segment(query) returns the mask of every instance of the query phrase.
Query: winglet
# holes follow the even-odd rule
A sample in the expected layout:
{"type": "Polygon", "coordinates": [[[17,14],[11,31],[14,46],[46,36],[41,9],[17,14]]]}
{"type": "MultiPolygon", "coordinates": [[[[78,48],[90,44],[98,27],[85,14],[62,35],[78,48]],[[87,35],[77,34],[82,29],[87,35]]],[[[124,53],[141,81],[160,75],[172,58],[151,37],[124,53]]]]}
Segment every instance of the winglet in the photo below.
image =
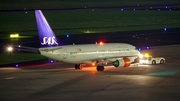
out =
{"type": "Polygon", "coordinates": [[[47,47],[56,46],[63,45],[63,43],[58,40],[53,31],[49,25],[46,19],[41,11],[42,10],[35,10],[36,21],[38,30],[39,37],[40,41],[41,47],[47,47]]]}

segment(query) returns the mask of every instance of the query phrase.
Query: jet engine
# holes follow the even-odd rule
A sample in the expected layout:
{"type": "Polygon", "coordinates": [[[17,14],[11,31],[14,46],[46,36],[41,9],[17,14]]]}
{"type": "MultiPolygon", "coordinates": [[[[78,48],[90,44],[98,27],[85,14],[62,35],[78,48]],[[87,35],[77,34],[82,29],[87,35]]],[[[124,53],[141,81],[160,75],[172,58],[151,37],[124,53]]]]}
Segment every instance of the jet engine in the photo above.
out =
{"type": "Polygon", "coordinates": [[[121,59],[117,59],[117,60],[113,62],[113,65],[116,67],[129,67],[131,63],[130,59],[126,57],[125,57],[121,59]]]}

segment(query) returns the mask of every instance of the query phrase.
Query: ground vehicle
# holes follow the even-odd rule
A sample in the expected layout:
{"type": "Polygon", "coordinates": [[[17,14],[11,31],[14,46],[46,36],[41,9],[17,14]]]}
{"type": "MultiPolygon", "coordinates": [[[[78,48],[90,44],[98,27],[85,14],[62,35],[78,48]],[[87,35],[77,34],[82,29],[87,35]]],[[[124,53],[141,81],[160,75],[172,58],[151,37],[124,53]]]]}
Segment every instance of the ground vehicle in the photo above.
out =
{"type": "Polygon", "coordinates": [[[154,64],[152,65],[157,64],[164,64],[165,62],[165,58],[161,57],[154,57],[150,56],[146,56],[141,58],[140,59],[139,63],[142,64],[154,64]]]}

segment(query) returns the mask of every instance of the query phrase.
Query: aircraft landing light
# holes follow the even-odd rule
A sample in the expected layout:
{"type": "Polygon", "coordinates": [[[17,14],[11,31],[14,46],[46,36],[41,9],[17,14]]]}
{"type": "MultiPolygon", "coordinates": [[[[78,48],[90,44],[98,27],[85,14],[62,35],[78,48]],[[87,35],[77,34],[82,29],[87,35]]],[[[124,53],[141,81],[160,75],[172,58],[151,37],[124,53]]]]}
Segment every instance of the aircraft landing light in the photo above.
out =
{"type": "Polygon", "coordinates": [[[95,63],[92,63],[92,66],[95,66],[95,63]]]}

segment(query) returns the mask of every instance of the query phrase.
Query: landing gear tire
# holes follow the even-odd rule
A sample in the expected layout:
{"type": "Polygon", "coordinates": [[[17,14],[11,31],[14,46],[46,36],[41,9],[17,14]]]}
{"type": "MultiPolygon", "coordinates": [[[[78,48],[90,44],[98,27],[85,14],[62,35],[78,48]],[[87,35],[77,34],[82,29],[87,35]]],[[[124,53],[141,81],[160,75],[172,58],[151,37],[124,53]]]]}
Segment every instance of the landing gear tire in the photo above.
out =
{"type": "Polygon", "coordinates": [[[104,66],[97,66],[97,71],[104,71],[104,66]]]}
{"type": "Polygon", "coordinates": [[[165,63],[163,59],[161,59],[160,62],[160,64],[164,64],[165,63]]]}
{"type": "Polygon", "coordinates": [[[81,70],[82,69],[82,65],[80,64],[76,64],[75,67],[76,70],[81,70]]]}
{"type": "Polygon", "coordinates": [[[156,61],[154,59],[152,62],[152,65],[155,65],[156,63],[156,61]]]}

